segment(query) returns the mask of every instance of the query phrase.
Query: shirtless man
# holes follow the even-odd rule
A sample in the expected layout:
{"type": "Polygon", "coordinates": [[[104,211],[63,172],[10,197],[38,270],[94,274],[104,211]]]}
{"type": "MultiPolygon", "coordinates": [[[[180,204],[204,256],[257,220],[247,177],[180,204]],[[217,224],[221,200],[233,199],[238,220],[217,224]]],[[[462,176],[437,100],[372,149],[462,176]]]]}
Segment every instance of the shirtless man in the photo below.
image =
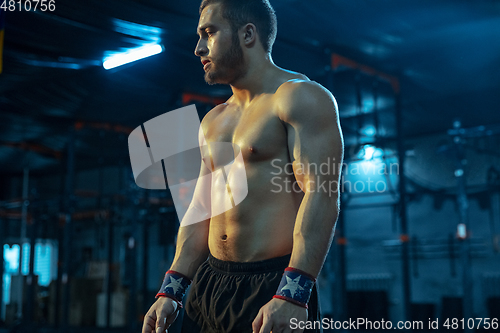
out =
{"type": "MultiPolygon", "coordinates": [[[[292,329],[291,318],[297,322],[318,319],[317,297],[315,297],[314,278],[319,274],[331,244],[339,209],[339,170],[343,157],[343,142],[335,100],[329,91],[301,74],[285,70],[275,65],[271,57],[271,50],[276,34],[276,18],[268,0],[205,0],[201,3],[198,29],[199,39],[195,52],[204,65],[205,79],[209,84],[230,84],[233,94],[225,103],[217,106],[206,115],[201,126],[207,144],[224,142],[233,143],[241,149],[248,183],[248,195],[242,202],[226,212],[200,222],[179,227],[175,258],[168,274],[174,274],[160,290],[159,297],[145,316],[142,333],[165,332],[177,317],[183,294],[173,295],[194,279],[185,307],[183,332],[258,332],[262,333],[303,332],[298,328],[292,329]],[[335,167],[327,173],[321,173],[320,164],[334,161],[335,167]],[[171,282],[181,284],[163,294],[171,282]],[[297,290],[305,293],[294,297],[297,290]],[[272,297],[276,294],[284,297],[272,297]]],[[[218,206],[217,193],[212,193],[210,207],[218,206]]],[[[210,169],[202,164],[201,176],[210,174],[210,169]]],[[[209,155],[202,149],[203,160],[217,157],[209,155]]],[[[214,171],[212,181],[217,181],[214,171]]]]}

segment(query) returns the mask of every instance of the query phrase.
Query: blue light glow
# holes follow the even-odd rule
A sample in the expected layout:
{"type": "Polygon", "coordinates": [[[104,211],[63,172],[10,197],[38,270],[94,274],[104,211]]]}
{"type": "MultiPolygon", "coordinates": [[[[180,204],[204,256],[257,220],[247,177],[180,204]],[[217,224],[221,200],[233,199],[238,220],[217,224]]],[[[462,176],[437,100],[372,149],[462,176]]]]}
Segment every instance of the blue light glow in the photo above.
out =
{"type": "Polygon", "coordinates": [[[164,32],[161,28],[144,25],[133,22],[123,20],[114,18],[113,17],[112,21],[114,25],[114,30],[122,34],[139,38],[150,43],[159,43],[161,39],[161,34],[164,32]]]}
{"type": "Polygon", "coordinates": [[[368,126],[364,126],[360,131],[361,134],[368,137],[372,137],[376,135],[376,130],[374,126],[372,125],[366,125],[368,126]]]}
{"type": "Polygon", "coordinates": [[[372,160],[374,156],[377,151],[377,149],[375,146],[371,145],[364,145],[361,149],[358,155],[359,158],[367,161],[372,160]]]}

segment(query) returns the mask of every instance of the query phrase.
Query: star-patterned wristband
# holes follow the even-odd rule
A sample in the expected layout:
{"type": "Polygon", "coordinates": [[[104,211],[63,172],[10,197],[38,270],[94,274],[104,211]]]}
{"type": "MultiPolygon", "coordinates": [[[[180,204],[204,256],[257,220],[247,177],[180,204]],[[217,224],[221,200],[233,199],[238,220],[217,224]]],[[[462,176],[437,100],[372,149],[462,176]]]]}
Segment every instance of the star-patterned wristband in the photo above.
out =
{"type": "Polygon", "coordinates": [[[279,286],[276,293],[273,298],[285,300],[305,308],[308,308],[307,304],[309,300],[313,286],[316,280],[313,276],[303,271],[290,267],[285,269],[279,286]]]}
{"type": "Polygon", "coordinates": [[[189,278],[184,275],[180,273],[175,271],[170,270],[166,272],[166,273],[161,287],[155,298],[163,297],[167,297],[172,299],[177,302],[182,309],[182,301],[187,289],[191,282],[189,278]]]}

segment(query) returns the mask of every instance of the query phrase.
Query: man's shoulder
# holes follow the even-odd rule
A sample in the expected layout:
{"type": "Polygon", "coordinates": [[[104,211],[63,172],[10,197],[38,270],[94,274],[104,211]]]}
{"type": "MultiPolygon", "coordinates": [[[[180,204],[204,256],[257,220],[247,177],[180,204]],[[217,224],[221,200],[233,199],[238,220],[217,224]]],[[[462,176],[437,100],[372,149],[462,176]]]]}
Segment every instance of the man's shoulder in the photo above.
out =
{"type": "Polygon", "coordinates": [[[211,109],[203,118],[201,124],[204,128],[210,124],[212,120],[224,110],[228,105],[227,103],[223,103],[221,104],[220,104],[211,109]]]}
{"type": "Polygon", "coordinates": [[[277,98],[290,98],[298,94],[300,98],[305,97],[319,97],[316,95],[331,95],[331,93],[323,86],[317,82],[304,77],[305,78],[294,78],[289,80],[285,82],[280,86],[276,92],[277,98]]]}
{"type": "Polygon", "coordinates": [[[279,107],[280,117],[287,118],[295,118],[306,113],[310,116],[318,113],[329,112],[336,112],[337,106],[334,98],[330,91],[320,84],[314,81],[307,79],[293,79],[282,84],[275,94],[279,107]]]}

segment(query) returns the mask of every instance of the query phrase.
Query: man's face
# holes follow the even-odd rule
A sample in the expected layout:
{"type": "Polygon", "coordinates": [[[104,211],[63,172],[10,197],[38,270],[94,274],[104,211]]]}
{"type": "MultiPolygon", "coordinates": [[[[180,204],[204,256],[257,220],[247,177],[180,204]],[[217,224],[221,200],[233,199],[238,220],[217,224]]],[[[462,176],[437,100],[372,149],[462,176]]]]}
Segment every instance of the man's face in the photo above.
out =
{"type": "Polygon", "coordinates": [[[200,57],[204,66],[206,83],[213,84],[219,83],[224,84],[230,84],[239,78],[244,75],[245,70],[243,53],[237,32],[233,31],[229,22],[222,18],[220,10],[220,4],[213,4],[206,7],[201,14],[198,27],[199,40],[195,50],[195,54],[200,57]]]}

